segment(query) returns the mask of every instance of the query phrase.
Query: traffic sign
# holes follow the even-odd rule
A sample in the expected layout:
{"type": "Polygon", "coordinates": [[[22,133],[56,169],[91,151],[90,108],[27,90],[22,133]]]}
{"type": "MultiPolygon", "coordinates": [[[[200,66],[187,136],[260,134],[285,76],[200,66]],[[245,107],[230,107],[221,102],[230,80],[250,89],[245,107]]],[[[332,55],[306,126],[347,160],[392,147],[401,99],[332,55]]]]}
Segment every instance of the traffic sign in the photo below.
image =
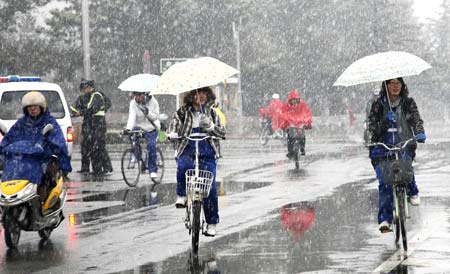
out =
{"type": "Polygon", "coordinates": [[[188,60],[188,58],[161,58],[160,61],[160,72],[161,74],[165,72],[169,67],[177,63],[179,63],[188,60]]]}

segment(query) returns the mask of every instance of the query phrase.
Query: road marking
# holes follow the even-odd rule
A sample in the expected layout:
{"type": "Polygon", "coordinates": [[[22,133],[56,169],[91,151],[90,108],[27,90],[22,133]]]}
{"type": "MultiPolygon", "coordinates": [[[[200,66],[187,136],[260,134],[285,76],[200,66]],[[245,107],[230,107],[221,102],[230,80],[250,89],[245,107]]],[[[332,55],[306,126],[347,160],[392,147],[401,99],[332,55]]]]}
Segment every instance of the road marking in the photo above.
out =
{"type": "MultiPolygon", "coordinates": [[[[433,226],[427,226],[422,229],[416,234],[412,238],[408,239],[408,249],[407,254],[404,254],[404,249],[403,251],[401,240],[399,240],[399,248],[391,257],[386,260],[371,273],[374,274],[388,273],[408,259],[409,256],[416,250],[419,245],[427,240],[432,234],[433,228],[440,227],[443,225],[444,216],[436,216],[427,222],[430,224],[433,226]]],[[[445,211],[447,212],[450,210],[448,209],[445,211]]]]}

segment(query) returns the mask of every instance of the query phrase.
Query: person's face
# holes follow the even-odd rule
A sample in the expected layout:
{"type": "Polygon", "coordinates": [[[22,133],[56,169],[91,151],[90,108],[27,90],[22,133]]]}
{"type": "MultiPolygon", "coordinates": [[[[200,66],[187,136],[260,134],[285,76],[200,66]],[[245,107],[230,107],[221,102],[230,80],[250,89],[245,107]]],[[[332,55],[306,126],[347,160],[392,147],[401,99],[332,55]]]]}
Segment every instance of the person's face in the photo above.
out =
{"type": "Polygon", "coordinates": [[[27,111],[31,117],[35,117],[39,116],[39,115],[41,112],[41,108],[39,106],[35,105],[31,105],[26,108],[27,111]]]}
{"type": "Polygon", "coordinates": [[[402,89],[402,85],[400,81],[397,79],[391,79],[387,84],[388,94],[389,92],[390,97],[391,97],[395,98],[399,96],[402,89]]]}
{"type": "Polygon", "coordinates": [[[86,87],[82,88],[82,92],[85,93],[91,93],[93,89],[91,86],[84,86],[86,87]]]}
{"type": "Polygon", "coordinates": [[[292,99],[288,101],[290,102],[289,103],[293,106],[295,106],[299,103],[300,99],[292,99]]]}
{"type": "Polygon", "coordinates": [[[143,93],[136,93],[134,97],[136,102],[141,103],[145,101],[145,94],[143,93]]]}
{"type": "Polygon", "coordinates": [[[194,100],[194,105],[199,106],[200,106],[206,103],[207,99],[207,97],[206,92],[202,91],[198,91],[195,95],[194,100]]]}

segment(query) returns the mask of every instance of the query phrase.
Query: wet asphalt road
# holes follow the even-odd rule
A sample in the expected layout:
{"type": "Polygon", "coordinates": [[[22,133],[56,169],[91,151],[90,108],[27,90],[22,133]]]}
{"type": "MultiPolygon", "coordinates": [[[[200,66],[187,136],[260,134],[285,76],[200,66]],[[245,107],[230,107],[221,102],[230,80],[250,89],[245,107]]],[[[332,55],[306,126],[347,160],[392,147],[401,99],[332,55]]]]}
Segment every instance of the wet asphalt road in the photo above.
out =
{"type": "MultiPolygon", "coordinates": [[[[50,241],[40,243],[37,233],[23,233],[18,250],[7,250],[0,239],[0,273],[320,273],[450,273],[449,222],[449,187],[442,183],[449,180],[450,163],[447,158],[446,144],[427,145],[423,147],[416,166],[418,182],[422,192],[422,206],[411,209],[411,218],[408,223],[411,241],[410,254],[399,252],[392,235],[380,235],[376,226],[377,196],[376,184],[364,149],[358,144],[323,145],[315,142],[308,146],[308,153],[299,171],[293,170],[293,163],[284,160],[284,148],[277,144],[264,148],[252,142],[241,142],[224,145],[224,156],[219,165],[219,171],[225,170],[220,178],[226,195],[220,198],[221,218],[218,235],[215,239],[202,237],[199,257],[190,256],[188,231],[183,230],[181,220],[182,214],[172,209],[175,165],[169,159],[164,183],[153,189],[158,192],[157,198],[151,198],[152,183],[143,181],[136,189],[126,188],[117,171],[103,182],[85,182],[74,173],[70,185],[71,192],[65,212],[67,219],[53,234],[50,241]],[[138,232],[121,228],[141,226],[138,232]],[[178,238],[161,244],[157,239],[178,238]],[[117,239],[105,239],[111,235],[120,235],[117,239]],[[132,234],[134,240],[130,241],[127,234],[132,234]],[[176,233],[169,226],[177,226],[176,233]],[[245,202],[255,200],[250,206],[245,202]],[[159,232],[164,234],[151,237],[159,232]]],[[[118,161],[120,153],[112,153],[115,168],[119,166],[118,161]]]]}

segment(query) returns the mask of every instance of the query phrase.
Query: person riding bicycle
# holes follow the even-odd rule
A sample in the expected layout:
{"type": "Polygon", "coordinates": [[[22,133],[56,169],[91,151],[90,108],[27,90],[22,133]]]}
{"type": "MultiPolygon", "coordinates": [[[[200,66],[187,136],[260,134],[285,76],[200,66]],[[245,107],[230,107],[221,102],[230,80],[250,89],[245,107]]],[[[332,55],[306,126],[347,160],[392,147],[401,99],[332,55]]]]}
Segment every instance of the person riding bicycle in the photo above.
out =
{"type": "Polygon", "coordinates": [[[161,126],[159,119],[159,105],[156,99],[152,96],[144,92],[133,92],[134,97],[131,101],[129,107],[129,114],[125,131],[130,131],[134,129],[142,129],[144,132],[144,137],[146,141],[147,155],[148,162],[147,167],[151,178],[153,179],[158,177],[157,172],[157,158],[156,145],[158,137],[158,131],[161,126]]]}
{"type": "Polygon", "coordinates": [[[71,172],[72,170],[66,144],[64,135],[59,125],[56,120],[50,113],[47,107],[46,100],[43,94],[37,91],[30,91],[23,96],[21,102],[24,114],[11,128],[3,138],[0,144],[0,153],[19,153],[23,155],[19,163],[15,160],[5,161],[3,169],[9,171],[2,174],[2,181],[6,181],[18,179],[25,179],[40,186],[38,190],[44,201],[46,192],[53,182],[51,181],[57,174],[58,170],[54,168],[56,164],[62,172],[71,172]],[[53,129],[45,137],[42,133],[43,128],[49,124],[53,125],[53,129]],[[36,155],[41,155],[39,161],[36,161],[36,155]],[[58,162],[54,162],[56,158],[58,162]]]}
{"type": "MultiPolygon", "coordinates": [[[[416,138],[417,142],[424,143],[426,139],[423,123],[419,113],[417,105],[413,98],[408,97],[409,91],[403,79],[400,77],[384,81],[381,87],[380,96],[372,105],[368,120],[369,135],[371,143],[381,142],[387,145],[394,145],[414,137],[416,138]]],[[[382,233],[390,232],[393,218],[393,191],[392,186],[385,184],[382,179],[381,173],[380,162],[389,159],[390,153],[383,147],[379,145],[370,147],[370,157],[379,182],[379,205],[378,218],[379,228],[382,233]]],[[[407,194],[410,204],[416,206],[420,204],[419,191],[414,176],[407,186],[407,194]]],[[[405,154],[400,157],[414,159],[417,143],[409,144],[405,149],[405,154]]]]}
{"type": "MultiPolygon", "coordinates": [[[[291,90],[288,96],[288,102],[284,103],[281,110],[281,128],[285,130],[290,127],[300,127],[304,126],[306,130],[312,128],[312,114],[311,110],[307,104],[301,98],[297,91],[291,90]]],[[[291,159],[294,155],[294,151],[293,151],[295,140],[291,135],[290,137],[288,131],[287,141],[288,149],[288,153],[286,156],[291,159]]],[[[301,155],[305,155],[305,148],[306,138],[304,137],[300,142],[300,147],[301,155]]]]}
{"type": "Polygon", "coordinates": [[[280,123],[281,109],[283,105],[283,103],[280,99],[280,97],[278,93],[274,93],[272,96],[272,100],[265,110],[267,115],[270,119],[273,132],[279,135],[281,135],[280,130],[280,123]]]}
{"type": "MultiPolygon", "coordinates": [[[[195,153],[195,142],[182,137],[201,138],[207,136],[215,136],[224,139],[226,132],[225,128],[222,124],[219,116],[214,109],[213,105],[216,97],[210,87],[203,87],[198,89],[190,91],[184,98],[184,104],[174,114],[170,123],[168,133],[168,137],[173,140],[177,139],[176,153],[177,165],[177,190],[176,188],[177,199],[175,205],[178,208],[185,208],[187,199],[186,194],[186,182],[185,175],[186,169],[194,169],[195,153]]],[[[215,236],[216,232],[216,224],[219,223],[218,204],[218,199],[216,181],[216,159],[219,155],[216,144],[211,138],[199,142],[199,169],[212,172],[214,176],[209,196],[203,200],[203,205],[207,227],[205,236],[215,236]]]]}

